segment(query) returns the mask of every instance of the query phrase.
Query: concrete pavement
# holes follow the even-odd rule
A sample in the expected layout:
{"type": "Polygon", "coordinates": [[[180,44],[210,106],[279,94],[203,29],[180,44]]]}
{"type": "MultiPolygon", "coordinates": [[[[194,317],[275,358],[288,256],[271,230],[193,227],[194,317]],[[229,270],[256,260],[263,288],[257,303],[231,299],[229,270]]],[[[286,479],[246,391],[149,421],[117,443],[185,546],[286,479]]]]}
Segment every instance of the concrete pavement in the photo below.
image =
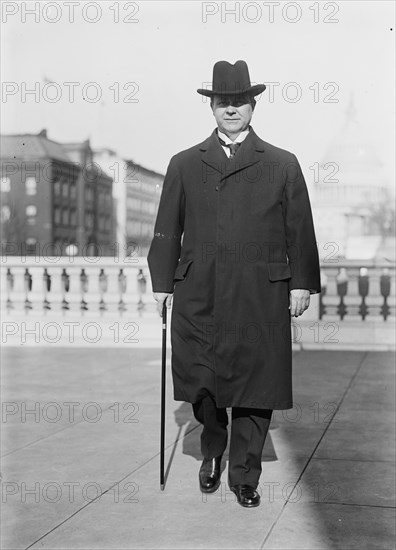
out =
{"type": "Polygon", "coordinates": [[[2,402],[2,549],[40,548],[47,549],[234,548],[253,549],[392,549],[395,541],[394,443],[394,356],[389,352],[341,351],[297,351],[294,356],[294,409],[275,412],[263,454],[263,471],[260,482],[262,506],[251,510],[240,508],[227,486],[227,452],[224,458],[222,484],[214,495],[201,495],[197,478],[201,458],[199,448],[200,428],[192,417],[190,405],[173,401],[170,372],[167,385],[166,459],[167,477],[165,492],[159,489],[159,467],[160,355],[158,349],[57,346],[13,346],[2,349],[2,402]]]}
{"type": "MultiPolygon", "coordinates": [[[[8,312],[2,310],[2,343],[8,346],[47,347],[54,348],[71,346],[77,348],[84,346],[91,348],[151,348],[161,346],[161,322],[153,302],[147,302],[142,310],[130,306],[121,316],[115,305],[103,314],[98,310],[90,310],[81,315],[78,303],[74,303],[70,311],[64,312],[57,310],[47,312],[37,305],[33,310],[24,311],[22,306],[8,312]]],[[[385,323],[380,317],[370,316],[364,321],[356,317],[346,318],[341,322],[337,316],[326,315],[326,319],[318,320],[314,307],[310,307],[301,317],[292,319],[292,341],[294,350],[324,350],[395,351],[396,347],[395,337],[396,329],[395,317],[390,317],[385,323]]],[[[169,322],[171,319],[171,311],[169,311],[169,322]]]]}

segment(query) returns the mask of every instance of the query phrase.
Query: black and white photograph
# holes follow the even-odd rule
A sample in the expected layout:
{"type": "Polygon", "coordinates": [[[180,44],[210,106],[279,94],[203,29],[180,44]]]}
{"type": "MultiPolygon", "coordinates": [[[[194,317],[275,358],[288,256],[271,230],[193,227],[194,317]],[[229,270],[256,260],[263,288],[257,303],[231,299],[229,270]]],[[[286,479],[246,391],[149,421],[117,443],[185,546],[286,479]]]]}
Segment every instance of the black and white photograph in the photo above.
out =
{"type": "Polygon", "coordinates": [[[396,542],[395,393],[396,308],[395,157],[395,3],[391,0],[286,1],[116,0],[1,1],[1,120],[0,125],[1,207],[0,269],[1,291],[1,549],[8,550],[215,550],[394,550],[396,542]]]}

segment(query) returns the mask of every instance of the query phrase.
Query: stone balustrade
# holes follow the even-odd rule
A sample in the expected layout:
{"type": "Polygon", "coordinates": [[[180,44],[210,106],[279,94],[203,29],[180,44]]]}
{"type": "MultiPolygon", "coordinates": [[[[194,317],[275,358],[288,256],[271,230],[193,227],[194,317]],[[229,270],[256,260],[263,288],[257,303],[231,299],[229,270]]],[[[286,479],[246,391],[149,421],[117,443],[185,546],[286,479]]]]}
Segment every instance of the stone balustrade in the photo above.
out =
{"type": "MultiPolygon", "coordinates": [[[[138,257],[117,258],[105,257],[100,258],[64,257],[45,258],[4,256],[1,260],[2,308],[11,311],[24,310],[27,315],[31,310],[49,312],[62,311],[65,315],[68,311],[79,312],[83,315],[87,312],[109,312],[122,314],[127,311],[135,311],[154,310],[155,306],[151,291],[151,282],[146,258],[138,257]]],[[[319,296],[316,319],[360,319],[364,321],[368,316],[371,320],[386,321],[395,315],[395,265],[389,262],[383,263],[370,263],[338,261],[334,263],[322,263],[321,268],[322,292],[319,296]]]]}
{"type": "Polygon", "coordinates": [[[332,264],[326,263],[321,265],[321,277],[322,291],[319,297],[319,319],[336,318],[341,321],[348,319],[355,319],[360,318],[363,322],[367,318],[386,321],[391,317],[395,317],[395,264],[388,262],[363,264],[357,261],[344,261],[332,264]]]}
{"type": "Polygon", "coordinates": [[[116,259],[107,257],[101,258],[63,257],[40,259],[33,257],[17,258],[19,257],[2,257],[1,273],[2,287],[2,309],[13,310],[24,309],[27,314],[31,310],[48,312],[61,311],[65,312],[70,311],[83,313],[97,311],[103,314],[108,311],[122,314],[127,311],[142,310],[148,305],[155,306],[148,283],[149,275],[146,258],[134,258],[116,259]]]}

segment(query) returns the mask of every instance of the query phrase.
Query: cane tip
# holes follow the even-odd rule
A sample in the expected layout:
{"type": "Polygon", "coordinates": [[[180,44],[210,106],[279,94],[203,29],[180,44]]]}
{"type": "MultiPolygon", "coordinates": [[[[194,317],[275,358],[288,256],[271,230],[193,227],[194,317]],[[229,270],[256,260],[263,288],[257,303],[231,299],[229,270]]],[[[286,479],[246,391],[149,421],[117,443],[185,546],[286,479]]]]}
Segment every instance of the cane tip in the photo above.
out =
{"type": "Polygon", "coordinates": [[[165,485],[164,484],[160,484],[160,487],[161,491],[164,491],[165,485]]]}

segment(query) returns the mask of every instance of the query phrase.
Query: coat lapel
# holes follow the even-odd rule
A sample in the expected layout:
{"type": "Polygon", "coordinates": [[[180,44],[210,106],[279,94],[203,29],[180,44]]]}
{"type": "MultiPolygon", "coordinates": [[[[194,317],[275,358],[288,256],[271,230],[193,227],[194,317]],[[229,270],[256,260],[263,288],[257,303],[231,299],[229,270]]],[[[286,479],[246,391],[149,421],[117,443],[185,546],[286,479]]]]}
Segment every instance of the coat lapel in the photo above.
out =
{"type": "Polygon", "coordinates": [[[210,137],[201,144],[200,149],[202,152],[202,161],[215,170],[221,175],[221,181],[233,174],[249,167],[259,162],[262,158],[262,154],[264,151],[264,143],[255,133],[252,128],[249,133],[238,150],[234,159],[230,160],[226,155],[218,139],[216,130],[213,131],[210,137]]]}
{"type": "MultiPolygon", "coordinates": [[[[223,174],[225,170],[226,165],[229,161],[218,139],[217,134],[215,129],[206,141],[202,143],[200,147],[200,151],[202,151],[202,161],[207,165],[221,174],[223,174]]],[[[203,170],[202,174],[207,174],[210,172],[207,170],[203,170]]],[[[206,176],[204,182],[206,184],[206,176]]]]}

